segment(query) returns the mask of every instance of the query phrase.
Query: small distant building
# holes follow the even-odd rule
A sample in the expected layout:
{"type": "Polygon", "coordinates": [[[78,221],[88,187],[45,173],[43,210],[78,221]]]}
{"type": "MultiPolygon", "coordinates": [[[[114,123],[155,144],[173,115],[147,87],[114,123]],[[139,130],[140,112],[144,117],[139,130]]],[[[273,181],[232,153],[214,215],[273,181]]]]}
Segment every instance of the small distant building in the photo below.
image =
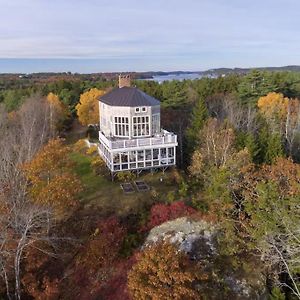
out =
{"type": "Polygon", "coordinates": [[[99,98],[100,123],[99,140],[99,152],[111,172],[126,171],[161,168],[165,169],[176,164],[176,156],[177,136],[173,133],[167,131],[161,128],[160,119],[160,102],[156,99],[148,95],[135,87],[131,87],[131,80],[129,75],[123,76],[119,75],[119,87],[99,98]]]}

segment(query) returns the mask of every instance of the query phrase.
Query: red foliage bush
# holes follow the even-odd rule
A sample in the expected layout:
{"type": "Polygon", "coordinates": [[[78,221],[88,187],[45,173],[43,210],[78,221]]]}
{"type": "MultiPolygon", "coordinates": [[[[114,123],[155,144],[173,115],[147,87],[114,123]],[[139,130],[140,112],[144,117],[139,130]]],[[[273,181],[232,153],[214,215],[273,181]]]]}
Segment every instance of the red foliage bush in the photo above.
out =
{"type": "Polygon", "coordinates": [[[124,260],[120,262],[116,265],[114,274],[108,281],[103,284],[93,296],[92,299],[121,300],[127,300],[131,299],[128,292],[127,285],[127,281],[128,273],[136,262],[136,258],[134,254],[133,256],[128,259],[124,260]]]}
{"type": "Polygon", "coordinates": [[[87,244],[85,248],[81,254],[79,260],[80,264],[93,271],[97,269],[108,267],[115,261],[118,255],[124,239],[126,235],[126,231],[120,224],[116,217],[110,217],[110,218],[103,220],[98,223],[94,234],[90,241],[87,244]]]}
{"type": "Polygon", "coordinates": [[[126,229],[121,225],[116,217],[111,217],[103,220],[98,223],[94,232],[86,243],[81,249],[75,260],[71,275],[68,280],[67,295],[70,299],[94,299],[93,297],[94,293],[113,278],[117,274],[121,274],[122,269],[116,271],[118,265],[121,260],[119,253],[126,235],[126,229]]]}
{"type": "Polygon", "coordinates": [[[178,201],[169,205],[167,204],[156,204],[152,206],[149,219],[148,222],[144,228],[142,228],[142,231],[147,231],[167,221],[172,220],[177,218],[191,215],[197,212],[196,211],[196,210],[191,207],[187,206],[183,201],[178,201]]]}

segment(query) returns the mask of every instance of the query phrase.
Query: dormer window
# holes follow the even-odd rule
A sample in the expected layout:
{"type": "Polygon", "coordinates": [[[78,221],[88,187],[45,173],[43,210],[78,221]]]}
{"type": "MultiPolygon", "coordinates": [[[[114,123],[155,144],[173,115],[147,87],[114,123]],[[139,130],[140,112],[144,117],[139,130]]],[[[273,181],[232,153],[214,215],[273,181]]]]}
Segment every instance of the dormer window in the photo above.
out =
{"type": "Polygon", "coordinates": [[[135,109],[135,113],[146,112],[147,110],[147,108],[145,107],[136,107],[135,109]]]}

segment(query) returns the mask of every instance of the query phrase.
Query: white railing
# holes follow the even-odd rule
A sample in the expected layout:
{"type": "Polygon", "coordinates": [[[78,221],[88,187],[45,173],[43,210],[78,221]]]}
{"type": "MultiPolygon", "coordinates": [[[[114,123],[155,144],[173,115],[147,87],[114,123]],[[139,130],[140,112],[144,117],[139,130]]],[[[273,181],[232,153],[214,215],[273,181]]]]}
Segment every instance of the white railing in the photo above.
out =
{"type": "Polygon", "coordinates": [[[128,148],[139,147],[156,145],[169,144],[177,144],[177,135],[176,135],[165,130],[162,130],[163,135],[158,137],[142,138],[123,140],[121,140],[113,141],[109,139],[101,132],[99,132],[99,139],[108,147],[112,149],[119,149],[128,148]]]}

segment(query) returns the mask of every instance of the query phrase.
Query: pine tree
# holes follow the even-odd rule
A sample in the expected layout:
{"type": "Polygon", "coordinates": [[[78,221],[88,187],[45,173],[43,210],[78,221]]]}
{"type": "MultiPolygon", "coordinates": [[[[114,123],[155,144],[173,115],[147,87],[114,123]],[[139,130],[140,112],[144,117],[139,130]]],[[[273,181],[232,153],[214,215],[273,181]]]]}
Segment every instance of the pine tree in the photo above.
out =
{"type": "Polygon", "coordinates": [[[262,72],[258,70],[253,70],[246,76],[244,78],[238,87],[238,91],[242,101],[242,103],[247,104],[251,104],[249,105],[255,106],[257,101],[259,97],[264,96],[270,92],[276,91],[277,89],[273,83],[272,82],[270,76],[267,72],[262,72]]]}
{"type": "Polygon", "coordinates": [[[186,90],[184,86],[181,82],[175,80],[168,83],[164,83],[163,88],[163,97],[164,99],[162,103],[163,107],[167,107],[178,108],[186,104],[187,100],[187,95],[186,90]]]}
{"type": "Polygon", "coordinates": [[[263,163],[272,164],[274,160],[278,157],[282,157],[284,155],[283,144],[281,138],[279,134],[271,134],[269,130],[265,125],[260,131],[258,139],[259,143],[259,151],[257,155],[257,162],[259,163],[263,163]]]}
{"type": "Polygon", "coordinates": [[[188,144],[189,146],[192,151],[197,143],[197,139],[199,135],[200,132],[209,116],[207,108],[205,102],[202,97],[200,98],[193,110],[192,115],[191,125],[188,130],[187,132],[187,136],[188,144]]]}
{"type": "Polygon", "coordinates": [[[245,146],[248,150],[251,156],[252,161],[256,163],[259,162],[259,146],[257,142],[256,138],[253,133],[248,133],[245,138],[245,146]]]}
{"type": "Polygon", "coordinates": [[[251,157],[251,160],[255,163],[260,163],[259,158],[260,150],[258,138],[252,133],[250,132],[238,131],[240,132],[236,132],[236,146],[237,150],[242,150],[245,148],[247,148],[251,157]]]}
{"type": "Polygon", "coordinates": [[[268,140],[266,153],[265,154],[265,162],[269,164],[272,164],[277,157],[282,157],[284,153],[281,138],[279,134],[272,134],[268,140]]]}
{"type": "Polygon", "coordinates": [[[265,162],[266,154],[268,147],[269,132],[267,127],[265,126],[264,126],[260,129],[258,137],[258,145],[259,150],[257,156],[257,162],[259,163],[263,163],[265,162]]]}

